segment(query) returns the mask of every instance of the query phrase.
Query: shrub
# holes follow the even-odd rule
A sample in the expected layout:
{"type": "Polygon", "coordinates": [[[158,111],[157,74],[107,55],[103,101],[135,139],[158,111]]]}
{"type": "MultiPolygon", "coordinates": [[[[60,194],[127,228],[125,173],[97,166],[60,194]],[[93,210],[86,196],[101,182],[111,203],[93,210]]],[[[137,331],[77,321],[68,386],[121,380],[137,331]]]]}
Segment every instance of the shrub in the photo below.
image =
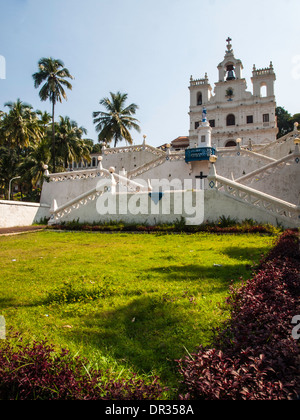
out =
{"type": "Polygon", "coordinates": [[[46,303],[67,303],[86,302],[95,300],[106,297],[111,296],[116,293],[116,288],[112,282],[104,280],[101,284],[87,285],[82,281],[72,282],[74,281],[65,281],[62,287],[56,288],[49,292],[46,299],[46,303]]]}
{"type": "Polygon", "coordinates": [[[179,368],[182,375],[185,394],[179,396],[183,399],[236,399],[265,400],[278,399],[278,400],[299,398],[300,391],[299,364],[299,348],[296,341],[291,337],[291,321],[294,315],[300,313],[299,299],[300,293],[300,284],[299,280],[300,266],[299,240],[297,232],[289,230],[282,235],[266,258],[261,263],[258,271],[252,279],[238,289],[232,289],[227,302],[231,311],[231,317],[221,329],[217,330],[213,349],[200,347],[197,353],[191,355],[179,361],[179,368]]]}
{"type": "Polygon", "coordinates": [[[31,345],[18,345],[14,347],[7,342],[0,343],[0,400],[106,400],[110,399],[119,400],[140,400],[147,399],[152,400],[160,398],[163,391],[155,376],[149,384],[133,375],[131,379],[126,381],[122,379],[104,381],[100,370],[87,369],[85,360],[78,357],[72,358],[66,349],[56,354],[53,347],[45,341],[40,343],[36,342],[31,345]]]}
{"type": "Polygon", "coordinates": [[[157,224],[153,226],[146,224],[133,224],[122,222],[118,222],[114,221],[98,223],[94,222],[93,224],[81,223],[77,220],[70,222],[63,222],[58,225],[53,225],[49,226],[50,229],[54,229],[79,231],[89,231],[98,232],[109,231],[142,232],[146,233],[159,232],[181,232],[192,233],[203,232],[223,234],[226,233],[232,234],[245,233],[259,233],[264,234],[277,235],[283,231],[281,227],[276,227],[270,224],[259,224],[251,219],[247,219],[243,222],[239,223],[229,217],[221,216],[218,222],[207,222],[201,225],[187,225],[185,218],[182,217],[173,223],[157,224]]]}

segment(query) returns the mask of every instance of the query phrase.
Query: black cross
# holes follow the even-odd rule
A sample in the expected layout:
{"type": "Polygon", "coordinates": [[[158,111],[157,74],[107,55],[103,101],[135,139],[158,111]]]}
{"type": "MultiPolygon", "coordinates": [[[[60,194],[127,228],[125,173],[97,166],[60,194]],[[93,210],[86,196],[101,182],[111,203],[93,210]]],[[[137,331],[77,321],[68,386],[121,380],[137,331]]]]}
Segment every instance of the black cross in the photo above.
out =
{"type": "Polygon", "coordinates": [[[202,180],[206,178],[208,178],[208,176],[205,176],[201,170],[200,175],[201,176],[195,176],[196,179],[200,179],[201,181],[201,190],[202,188],[202,180]]]}
{"type": "Polygon", "coordinates": [[[203,180],[204,179],[209,177],[204,175],[203,174],[202,170],[200,173],[200,176],[195,176],[195,178],[203,180]]]}
{"type": "Polygon", "coordinates": [[[229,44],[232,40],[229,36],[227,40],[226,40],[228,43],[229,44]]]}

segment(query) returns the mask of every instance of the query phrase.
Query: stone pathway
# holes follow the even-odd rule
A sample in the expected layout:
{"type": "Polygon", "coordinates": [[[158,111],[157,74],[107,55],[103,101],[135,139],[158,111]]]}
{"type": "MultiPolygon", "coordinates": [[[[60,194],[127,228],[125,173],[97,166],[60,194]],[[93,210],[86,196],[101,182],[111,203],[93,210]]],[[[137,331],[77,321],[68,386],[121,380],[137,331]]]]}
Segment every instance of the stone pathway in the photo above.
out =
{"type": "Polygon", "coordinates": [[[0,228],[0,236],[6,236],[20,234],[30,232],[34,232],[42,230],[47,227],[46,226],[40,225],[38,226],[28,226],[22,227],[4,228],[0,228]]]}

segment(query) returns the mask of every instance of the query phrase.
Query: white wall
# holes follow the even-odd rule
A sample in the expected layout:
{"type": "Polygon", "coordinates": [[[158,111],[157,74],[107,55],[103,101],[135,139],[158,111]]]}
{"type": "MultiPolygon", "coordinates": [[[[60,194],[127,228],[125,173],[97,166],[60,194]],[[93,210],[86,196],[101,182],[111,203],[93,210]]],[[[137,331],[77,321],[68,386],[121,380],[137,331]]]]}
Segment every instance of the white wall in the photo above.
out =
{"type": "Polygon", "coordinates": [[[50,224],[78,220],[82,223],[102,223],[112,221],[122,221],[128,223],[145,223],[152,225],[166,223],[171,223],[181,219],[181,217],[185,217],[187,224],[198,225],[203,223],[204,219],[204,191],[190,192],[174,191],[176,192],[165,192],[159,201],[156,192],[148,193],[148,192],[124,194],[120,193],[115,195],[108,193],[94,200],[88,201],[84,204],[80,204],[78,208],[70,206],[64,214],[58,220],[52,219],[50,224]]]}
{"type": "Polygon", "coordinates": [[[100,223],[112,221],[122,221],[128,223],[145,223],[152,225],[163,223],[172,223],[184,216],[188,225],[199,225],[206,221],[217,222],[221,216],[229,217],[240,222],[246,219],[252,219],[260,223],[270,223],[276,226],[279,223],[286,227],[297,227],[300,223],[271,212],[262,207],[258,207],[234,197],[226,195],[214,189],[202,191],[185,191],[165,192],[160,201],[156,203],[150,197],[148,193],[125,194],[108,194],[97,199],[93,200],[87,200],[85,204],[80,204],[77,208],[72,206],[66,209],[65,213],[61,212],[59,219],[50,221],[55,224],[77,220],[82,223],[100,223]],[[108,209],[107,214],[105,214],[105,209],[108,209]]]}
{"type": "Polygon", "coordinates": [[[33,224],[38,222],[45,217],[49,217],[49,208],[50,207],[34,203],[19,202],[13,201],[0,201],[0,228],[4,228],[25,226],[29,226],[33,224]]]}
{"type": "Polygon", "coordinates": [[[273,214],[268,211],[245,202],[242,202],[232,197],[227,196],[214,189],[205,191],[205,208],[204,217],[205,221],[218,221],[219,217],[223,215],[232,219],[236,219],[239,223],[246,219],[252,219],[260,223],[266,224],[269,223],[275,226],[279,223],[283,225],[286,228],[300,227],[300,221],[298,222],[273,214]]]}
{"type": "Polygon", "coordinates": [[[283,200],[296,205],[300,204],[299,200],[300,198],[300,163],[296,163],[295,159],[300,158],[300,156],[290,155],[291,159],[281,165],[268,170],[248,178],[238,180],[241,184],[245,185],[283,200]]]}

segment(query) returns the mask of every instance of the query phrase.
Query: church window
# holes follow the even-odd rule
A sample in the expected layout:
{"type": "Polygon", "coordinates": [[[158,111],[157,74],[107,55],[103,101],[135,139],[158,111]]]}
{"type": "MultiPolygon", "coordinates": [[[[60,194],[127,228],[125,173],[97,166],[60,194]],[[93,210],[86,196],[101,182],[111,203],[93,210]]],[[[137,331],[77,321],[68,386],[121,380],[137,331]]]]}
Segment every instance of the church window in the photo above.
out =
{"type": "Polygon", "coordinates": [[[197,129],[199,127],[200,123],[201,122],[195,122],[195,129],[197,129]]]}
{"type": "Polygon", "coordinates": [[[267,97],[267,87],[265,83],[261,85],[260,92],[260,97],[267,97]]]}
{"type": "Polygon", "coordinates": [[[201,142],[205,142],[206,141],[206,137],[207,136],[203,135],[201,137],[201,142]]]}
{"type": "Polygon", "coordinates": [[[269,114],[263,114],[263,122],[269,122],[269,114]]]}
{"type": "Polygon", "coordinates": [[[202,94],[200,91],[197,96],[197,104],[198,106],[202,105],[203,101],[202,98],[202,94]]]}
{"type": "Polygon", "coordinates": [[[253,122],[253,115],[249,115],[251,116],[247,116],[247,124],[252,124],[253,122]]]}
{"type": "Polygon", "coordinates": [[[226,125],[228,126],[232,126],[235,125],[235,116],[233,114],[229,114],[227,117],[226,121],[226,125]]]}
{"type": "Polygon", "coordinates": [[[215,127],[215,120],[209,120],[209,123],[211,127],[215,127]]]}

